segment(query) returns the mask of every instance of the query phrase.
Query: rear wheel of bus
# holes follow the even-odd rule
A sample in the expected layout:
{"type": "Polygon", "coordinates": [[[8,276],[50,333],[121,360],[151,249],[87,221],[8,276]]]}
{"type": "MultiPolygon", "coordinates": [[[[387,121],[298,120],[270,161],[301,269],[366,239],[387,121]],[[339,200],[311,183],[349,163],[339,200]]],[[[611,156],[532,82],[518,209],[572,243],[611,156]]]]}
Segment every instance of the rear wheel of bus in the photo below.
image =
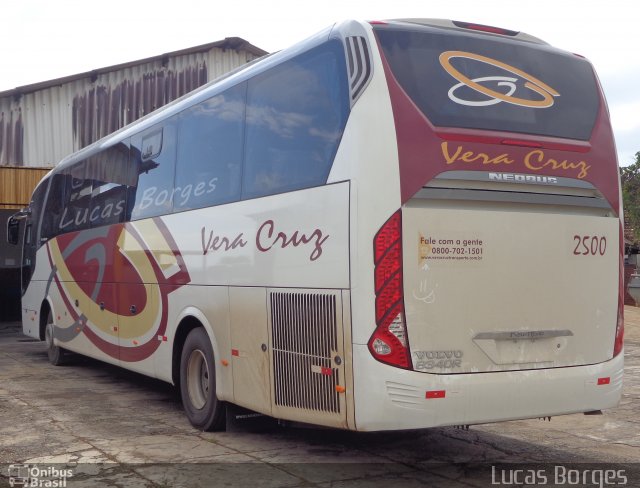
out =
{"type": "Polygon", "coordinates": [[[192,330],[188,335],[182,351],[180,367],[180,387],[183,406],[190,423],[195,427],[203,431],[220,430],[225,426],[224,404],[217,399],[216,392],[214,357],[211,342],[205,330],[200,327],[192,330]]]}

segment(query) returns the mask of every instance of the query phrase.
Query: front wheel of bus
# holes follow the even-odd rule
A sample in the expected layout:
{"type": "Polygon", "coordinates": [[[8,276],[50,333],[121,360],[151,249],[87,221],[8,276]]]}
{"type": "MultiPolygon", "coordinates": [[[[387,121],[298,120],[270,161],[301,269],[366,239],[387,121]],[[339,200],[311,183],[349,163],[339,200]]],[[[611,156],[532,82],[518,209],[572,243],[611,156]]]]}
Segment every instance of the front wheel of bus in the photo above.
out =
{"type": "Polygon", "coordinates": [[[220,430],[225,426],[224,404],[217,399],[216,392],[214,357],[211,342],[205,330],[200,327],[192,330],[188,335],[182,351],[180,367],[180,386],[182,402],[187,416],[191,424],[198,429],[203,431],[220,430]]]}
{"type": "Polygon", "coordinates": [[[65,351],[64,349],[54,344],[54,330],[53,315],[51,311],[49,311],[47,317],[45,328],[45,340],[47,347],[48,356],[49,362],[53,365],[58,366],[62,365],[66,362],[65,351]]]}

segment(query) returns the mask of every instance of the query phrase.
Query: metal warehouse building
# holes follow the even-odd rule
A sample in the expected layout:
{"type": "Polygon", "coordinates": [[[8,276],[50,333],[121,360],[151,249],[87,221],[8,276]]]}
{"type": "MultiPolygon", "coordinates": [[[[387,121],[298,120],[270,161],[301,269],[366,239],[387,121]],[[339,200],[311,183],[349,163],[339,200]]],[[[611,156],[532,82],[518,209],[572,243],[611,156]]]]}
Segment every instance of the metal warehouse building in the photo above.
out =
{"type": "Polygon", "coordinates": [[[20,254],[18,247],[7,245],[5,235],[6,220],[15,210],[27,205],[32,191],[39,180],[66,155],[76,151],[210,81],[267,53],[261,49],[240,38],[232,37],[220,41],[57,79],[20,87],[0,93],[0,224],[3,230],[0,240],[0,320],[14,318],[19,311],[19,288],[20,254]]]}

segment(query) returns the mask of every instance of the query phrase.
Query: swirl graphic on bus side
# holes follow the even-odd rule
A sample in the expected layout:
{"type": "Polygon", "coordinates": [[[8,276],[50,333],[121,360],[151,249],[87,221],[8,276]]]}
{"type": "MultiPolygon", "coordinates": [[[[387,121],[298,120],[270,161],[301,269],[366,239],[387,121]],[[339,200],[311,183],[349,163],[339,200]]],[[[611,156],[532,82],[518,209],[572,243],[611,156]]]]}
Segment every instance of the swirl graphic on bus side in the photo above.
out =
{"type": "Polygon", "coordinates": [[[47,291],[55,284],[64,304],[64,314],[58,314],[56,322],[68,316],[73,322],[69,324],[56,323],[53,336],[61,343],[68,342],[82,334],[99,349],[110,357],[128,362],[146,360],[165,339],[168,316],[168,295],[190,281],[190,277],[174,239],[160,218],[155,218],[132,223],[120,224],[61,235],[48,242],[47,249],[52,269],[47,291]]]}
{"type": "Polygon", "coordinates": [[[461,51],[447,51],[440,54],[439,59],[441,65],[451,76],[460,82],[449,89],[448,95],[451,100],[459,104],[469,106],[488,106],[503,102],[519,106],[533,108],[548,108],[554,104],[554,97],[561,96],[558,92],[545,83],[531,75],[517,68],[500,61],[482,55],[461,51]],[[451,63],[452,58],[463,58],[478,61],[499,68],[519,77],[503,76],[488,76],[471,79],[456,69],[451,63]],[[525,80],[524,87],[543,97],[535,100],[517,97],[513,95],[517,88],[517,83],[520,79],[525,80]],[[488,100],[466,100],[456,95],[456,91],[465,86],[488,97],[488,100]],[[488,81],[497,82],[498,86],[506,88],[506,92],[502,93],[481,84],[488,81]]]}

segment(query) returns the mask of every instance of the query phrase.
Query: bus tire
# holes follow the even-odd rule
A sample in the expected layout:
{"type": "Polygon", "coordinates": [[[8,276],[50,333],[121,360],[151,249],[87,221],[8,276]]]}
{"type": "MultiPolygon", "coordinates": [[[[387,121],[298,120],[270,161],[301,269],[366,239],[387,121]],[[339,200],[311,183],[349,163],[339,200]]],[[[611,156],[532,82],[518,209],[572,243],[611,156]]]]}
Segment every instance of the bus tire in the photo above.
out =
{"type": "Polygon", "coordinates": [[[198,327],[189,332],[182,350],[180,366],[180,388],[183,407],[190,422],[195,428],[204,431],[222,430],[225,425],[225,406],[216,396],[215,368],[213,351],[211,342],[204,328],[198,327]]]}
{"type": "Polygon", "coordinates": [[[48,358],[50,363],[55,366],[59,366],[65,364],[67,359],[66,355],[66,351],[62,348],[54,344],[54,330],[53,315],[51,310],[48,310],[48,313],[45,326],[45,340],[47,347],[48,358]]]}

